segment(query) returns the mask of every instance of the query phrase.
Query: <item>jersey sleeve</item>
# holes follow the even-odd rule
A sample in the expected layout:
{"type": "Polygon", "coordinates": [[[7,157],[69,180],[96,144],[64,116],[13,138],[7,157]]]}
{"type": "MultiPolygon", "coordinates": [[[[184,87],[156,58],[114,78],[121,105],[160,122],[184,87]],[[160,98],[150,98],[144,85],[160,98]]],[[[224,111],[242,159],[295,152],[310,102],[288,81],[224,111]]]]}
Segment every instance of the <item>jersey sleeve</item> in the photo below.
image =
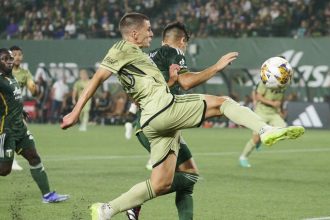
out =
{"type": "Polygon", "coordinates": [[[129,55],[125,56],[125,54],[121,51],[114,48],[111,48],[106,55],[100,65],[100,67],[104,68],[112,72],[113,73],[117,74],[121,68],[131,61],[130,57],[129,55]]]}

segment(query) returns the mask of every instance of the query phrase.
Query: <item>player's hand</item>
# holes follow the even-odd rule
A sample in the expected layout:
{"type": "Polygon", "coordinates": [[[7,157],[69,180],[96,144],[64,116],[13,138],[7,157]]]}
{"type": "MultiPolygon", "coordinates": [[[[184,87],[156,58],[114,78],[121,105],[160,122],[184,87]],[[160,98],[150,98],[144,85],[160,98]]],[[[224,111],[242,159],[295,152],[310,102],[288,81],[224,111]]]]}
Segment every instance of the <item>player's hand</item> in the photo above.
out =
{"type": "Polygon", "coordinates": [[[280,101],[273,101],[273,107],[278,108],[280,108],[282,104],[282,102],[280,101]]]}
{"type": "Polygon", "coordinates": [[[68,114],[63,117],[61,125],[60,125],[62,129],[66,129],[72,126],[77,123],[79,117],[79,113],[77,116],[74,112],[72,112],[68,114]]]}
{"type": "Polygon", "coordinates": [[[221,57],[215,65],[218,71],[222,70],[223,69],[228,65],[229,65],[238,57],[239,53],[237,52],[232,52],[228,53],[221,57]]]}
{"type": "Polygon", "coordinates": [[[178,72],[180,71],[181,67],[177,64],[171,64],[171,66],[169,68],[169,79],[167,83],[170,88],[178,79],[178,72]]]}

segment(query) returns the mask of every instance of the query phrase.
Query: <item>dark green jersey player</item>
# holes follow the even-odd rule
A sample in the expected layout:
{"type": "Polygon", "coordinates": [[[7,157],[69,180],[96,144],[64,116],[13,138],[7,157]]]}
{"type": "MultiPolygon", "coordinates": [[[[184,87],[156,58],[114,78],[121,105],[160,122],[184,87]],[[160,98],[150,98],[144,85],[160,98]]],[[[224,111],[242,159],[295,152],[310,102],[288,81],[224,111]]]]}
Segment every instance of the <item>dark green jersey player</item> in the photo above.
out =
{"type": "Polygon", "coordinates": [[[32,134],[28,131],[23,119],[23,107],[21,90],[18,82],[12,73],[14,59],[10,51],[3,47],[0,51],[0,115],[1,119],[0,126],[0,175],[3,176],[10,174],[12,168],[12,164],[15,152],[22,155],[29,162],[31,174],[38,186],[43,196],[42,202],[47,203],[51,203],[63,201],[69,199],[68,195],[60,195],[54,192],[51,192],[49,187],[47,175],[36,150],[32,134]]]}

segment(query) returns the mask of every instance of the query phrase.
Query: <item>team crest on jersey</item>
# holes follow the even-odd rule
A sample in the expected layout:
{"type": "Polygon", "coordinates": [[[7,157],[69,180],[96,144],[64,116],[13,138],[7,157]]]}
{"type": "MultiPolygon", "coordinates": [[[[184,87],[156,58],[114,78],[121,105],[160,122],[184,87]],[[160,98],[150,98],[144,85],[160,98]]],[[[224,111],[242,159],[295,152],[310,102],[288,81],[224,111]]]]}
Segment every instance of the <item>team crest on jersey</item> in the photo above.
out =
{"type": "Polygon", "coordinates": [[[104,60],[104,62],[108,64],[109,65],[114,66],[118,65],[118,60],[115,59],[110,57],[106,57],[104,60]]]}

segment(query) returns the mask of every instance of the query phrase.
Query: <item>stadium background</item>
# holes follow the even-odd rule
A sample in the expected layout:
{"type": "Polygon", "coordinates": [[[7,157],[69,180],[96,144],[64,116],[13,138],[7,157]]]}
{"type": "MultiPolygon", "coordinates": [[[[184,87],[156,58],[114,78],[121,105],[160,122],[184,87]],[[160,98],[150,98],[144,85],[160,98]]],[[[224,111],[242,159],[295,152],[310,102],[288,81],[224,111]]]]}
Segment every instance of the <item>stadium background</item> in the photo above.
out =
{"type": "MultiPolygon", "coordinates": [[[[36,80],[41,75],[47,80],[50,88],[57,79],[66,76],[70,85],[77,79],[79,68],[87,68],[91,75],[108,49],[119,36],[116,26],[121,15],[127,11],[139,11],[150,15],[155,35],[151,48],[159,47],[161,29],[168,21],[181,20],[188,24],[193,34],[187,56],[191,70],[200,70],[214,63],[218,57],[229,51],[240,51],[240,57],[227,69],[203,85],[188,91],[205,93],[230,95],[244,104],[258,78],[259,65],[267,58],[276,55],[284,55],[291,63],[295,69],[294,81],[288,92],[295,97],[289,103],[289,121],[302,124],[308,128],[325,128],[314,130],[308,129],[304,137],[296,142],[281,143],[273,149],[263,149],[254,156],[254,168],[248,171],[240,169],[236,161],[245,142],[250,136],[250,132],[243,128],[225,129],[216,127],[218,121],[204,127],[215,127],[211,129],[202,128],[184,132],[199,165],[203,179],[196,187],[196,219],[254,219],[330,219],[329,204],[329,164],[330,92],[330,3],[326,0],[232,0],[195,0],[173,1],[147,0],[131,1],[101,0],[97,1],[59,0],[52,1],[32,0],[2,0],[0,4],[0,47],[21,46],[25,56],[23,67],[29,68],[36,80]],[[75,33],[69,23],[70,19],[75,26],[75,33]]],[[[148,175],[148,171],[143,170],[147,156],[136,140],[125,141],[123,126],[91,126],[86,134],[74,129],[64,132],[59,129],[58,124],[39,124],[37,114],[30,123],[30,128],[34,135],[53,183],[60,190],[70,193],[72,197],[70,202],[56,206],[40,206],[37,192],[28,173],[28,165],[18,158],[24,168],[23,173],[13,173],[0,181],[0,188],[5,190],[0,195],[0,220],[15,219],[23,220],[42,219],[88,219],[87,206],[92,202],[108,199],[127,189],[135,182],[148,175]]],[[[147,204],[142,213],[142,219],[177,219],[172,197],[168,196],[147,204]]],[[[113,76],[101,89],[108,90],[114,95],[122,92],[113,76]]],[[[35,98],[25,91],[25,106],[33,115],[35,111],[35,98]]],[[[122,124],[124,119],[115,122],[110,120],[107,124],[122,124]]],[[[126,109],[120,117],[126,118],[126,109]]],[[[117,219],[126,219],[122,216],[117,219]]]]}

